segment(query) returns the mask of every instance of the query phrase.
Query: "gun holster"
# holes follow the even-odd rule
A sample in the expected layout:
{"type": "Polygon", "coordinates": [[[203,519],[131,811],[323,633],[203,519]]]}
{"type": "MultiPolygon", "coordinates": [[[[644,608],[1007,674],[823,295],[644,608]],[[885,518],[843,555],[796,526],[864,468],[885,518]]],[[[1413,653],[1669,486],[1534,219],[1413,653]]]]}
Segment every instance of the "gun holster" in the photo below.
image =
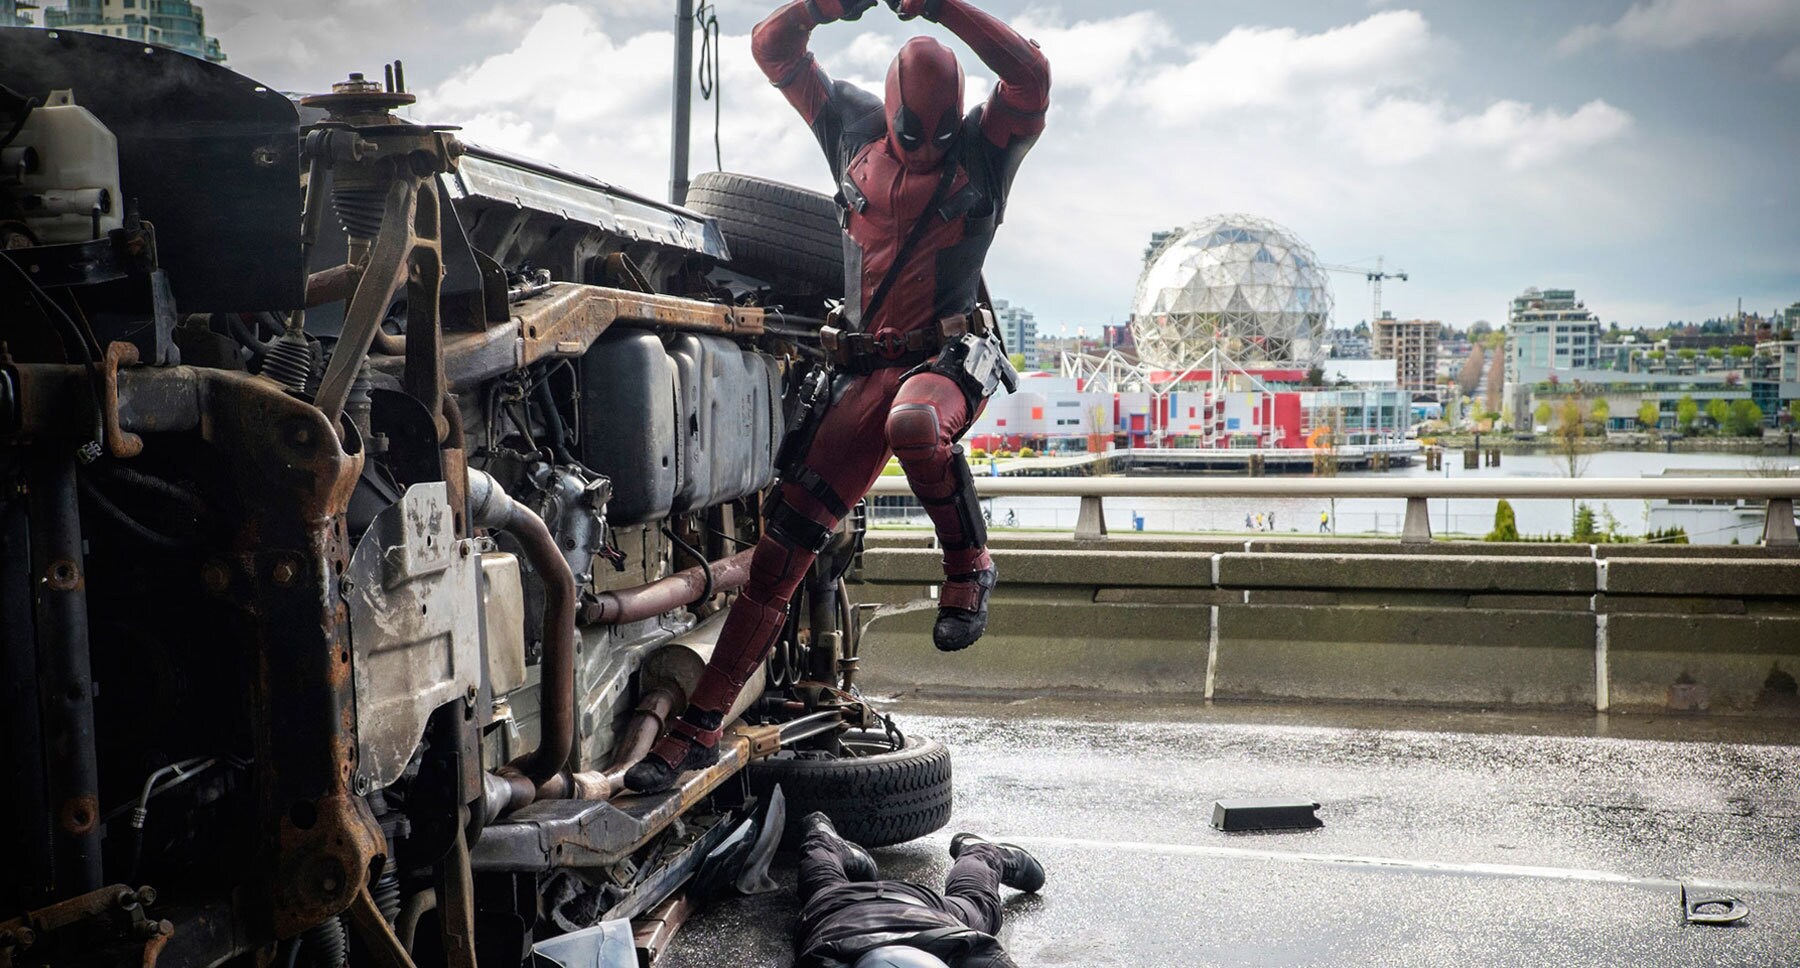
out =
{"type": "Polygon", "coordinates": [[[831,371],[823,367],[815,367],[807,372],[791,390],[790,423],[775,457],[775,469],[783,484],[791,483],[808,492],[836,517],[841,518],[848,513],[848,508],[841,496],[813,470],[806,465],[806,458],[835,396],[836,381],[831,371]]]}

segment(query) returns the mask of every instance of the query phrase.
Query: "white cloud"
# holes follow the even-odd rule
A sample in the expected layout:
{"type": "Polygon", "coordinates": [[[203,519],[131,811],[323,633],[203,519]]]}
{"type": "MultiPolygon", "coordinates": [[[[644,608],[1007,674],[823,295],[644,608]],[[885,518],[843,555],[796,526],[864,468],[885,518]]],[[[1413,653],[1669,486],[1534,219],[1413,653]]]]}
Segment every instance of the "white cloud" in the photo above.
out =
{"type": "Polygon", "coordinates": [[[1797,47],[1786,54],[1776,65],[1776,72],[1783,77],[1800,79],[1800,47],[1797,47]]]}
{"type": "Polygon", "coordinates": [[[1575,53],[1608,39],[1634,47],[1665,50],[1682,49],[1710,41],[1745,40],[1765,36],[1789,36],[1800,34],[1800,3],[1795,0],[1650,0],[1634,4],[1616,21],[1610,25],[1590,24],[1579,27],[1564,37],[1558,48],[1565,53],[1575,53]]]}
{"type": "MultiPolygon", "coordinates": [[[[1330,261],[1349,262],[1378,251],[1416,275],[1388,296],[1397,311],[1461,322],[1504,311],[1491,292],[1646,251],[1667,253],[1659,275],[1681,277],[1694,251],[1674,243],[1676,226],[1726,203],[1730,178],[1692,178],[1717,162],[1666,130],[1639,124],[1622,106],[1575,89],[1567,103],[1528,103],[1500,77],[1459,74],[1456,44],[1414,9],[1375,10],[1330,30],[1242,26],[1205,39],[1182,31],[1173,8],[1077,19],[1041,7],[1014,20],[1042,43],[1057,82],[1049,130],[1025,165],[988,271],[997,293],[1033,307],[1047,327],[1093,325],[1125,314],[1148,233],[1222,211],[1251,211],[1287,223],[1330,261]]],[[[526,1],[501,15],[463,0],[437,18],[431,58],[346,29],[370,0],[322,0],[337,41],[290,14],[264,16],[258,33],[224,35],[235,63],[251,73],[312,77],[313,89],[351,69],[378,70],[381,57],[407,56],[423,119],[462,124],[468,139],[527,154],[657,196],[668,178],[670,17],[635,0],[526,1]]],[[[723,0],[724,166],[823,190],[827,168],[810,133],[751,62],[747,29],[773,1],[723,0]]],[[[965,48],[934,27],[900,24],[878,9],[863,24],[819,29],[813,46],[832,75],[878,91],[889,61],[905,35],[927,31],[946,40],[965,58],[972,101],[983,97],[991,82],[965,48]]],[[[695,102],[694,171],[712,167],[712,105],[695,102]]],[[[1344,280],[1338,293],[1348,319],[1364,301],[1360,281],[1344,280]]],[[[412,17],[424,0],[388,0],[412,17]]],[[[226,9],[252,0],[211,0],[226,9]]]]}

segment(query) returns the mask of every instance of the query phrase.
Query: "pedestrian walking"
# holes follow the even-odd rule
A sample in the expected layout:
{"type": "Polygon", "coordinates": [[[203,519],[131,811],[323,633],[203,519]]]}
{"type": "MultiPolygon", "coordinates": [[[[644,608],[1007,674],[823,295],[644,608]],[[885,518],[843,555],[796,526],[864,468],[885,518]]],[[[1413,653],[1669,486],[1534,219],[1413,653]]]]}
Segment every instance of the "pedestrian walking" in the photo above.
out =
{"type": "Polygon", "coordinates": [[[1320,533],[1329,533],[1330,516],[1328,511],[1321,511],[1319,529],[1320,533]]]}

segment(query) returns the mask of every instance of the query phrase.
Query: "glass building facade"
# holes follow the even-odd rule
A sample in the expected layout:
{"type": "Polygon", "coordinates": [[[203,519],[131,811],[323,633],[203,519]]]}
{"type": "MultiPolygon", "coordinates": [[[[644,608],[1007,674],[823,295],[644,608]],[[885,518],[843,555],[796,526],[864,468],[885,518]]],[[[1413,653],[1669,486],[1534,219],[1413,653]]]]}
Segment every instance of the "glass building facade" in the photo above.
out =
{"type": "Polygon", "coordinates": [[[117,37],[165,47],[216,63],[225,61],[226,57],[218,41],[206,35],[203,8],[187,0],[68,0],[64,8],[50,7],[44,10],[44,26],[117,37]]]}

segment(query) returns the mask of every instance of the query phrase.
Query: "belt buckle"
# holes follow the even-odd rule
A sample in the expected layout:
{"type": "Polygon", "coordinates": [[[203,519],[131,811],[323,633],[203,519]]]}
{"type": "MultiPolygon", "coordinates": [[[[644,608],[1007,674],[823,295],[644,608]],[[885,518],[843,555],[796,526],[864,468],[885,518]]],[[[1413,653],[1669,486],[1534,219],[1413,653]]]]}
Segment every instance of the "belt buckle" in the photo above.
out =
{"type": "Polygon", "coordinates": [[[870,337],[874,350],[883,358],[890,361],[897,360],[906,353],[906,340],[902,335],[891,332],[879,337],[870,337]]]}

